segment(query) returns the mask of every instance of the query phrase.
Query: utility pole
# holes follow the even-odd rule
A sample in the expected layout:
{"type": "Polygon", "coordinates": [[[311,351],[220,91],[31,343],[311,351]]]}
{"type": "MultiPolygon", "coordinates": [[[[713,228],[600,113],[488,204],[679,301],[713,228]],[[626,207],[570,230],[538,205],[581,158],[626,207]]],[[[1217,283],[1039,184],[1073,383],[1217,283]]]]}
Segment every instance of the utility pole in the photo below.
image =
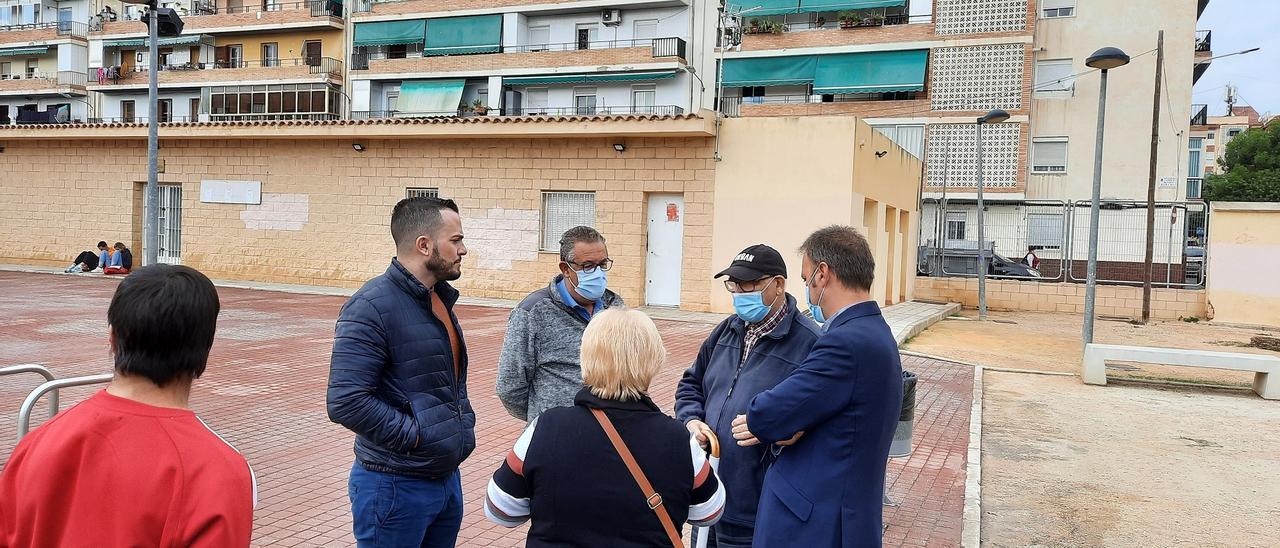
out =
{"type": "Polygon", "coordinates": [[[158,230],[159,205],[158,188],[158,93],[157,89],[158,69],[158,43],[160,21],[158,15],[158,1],[151,0],[149,4],[148,45],[148,175],[144,193],[145,211],[143,226],[143,246],[144,254],[143,265],[149,266],[158,263],[158,247],[159,243],[158,230]]]}
{"type": "MultiPolygon", "coordinates": [[[[1157,180],[1157,168],[1159,136],[1161,88],[1164,52],[1163,43],[1164,32],[1160,29],[1158,37],[1151,133],[1149,177],[1147,193],[1146,239],[1144,263],[1143,298],[1141,320],[1146,325],[1150,319],[1150,307],[1151,303],[1155,212],[1155,199],[1157,180]]],[[[1171,269],[1171,259],[1166,256],[1166,268],[1171,269]]]]}

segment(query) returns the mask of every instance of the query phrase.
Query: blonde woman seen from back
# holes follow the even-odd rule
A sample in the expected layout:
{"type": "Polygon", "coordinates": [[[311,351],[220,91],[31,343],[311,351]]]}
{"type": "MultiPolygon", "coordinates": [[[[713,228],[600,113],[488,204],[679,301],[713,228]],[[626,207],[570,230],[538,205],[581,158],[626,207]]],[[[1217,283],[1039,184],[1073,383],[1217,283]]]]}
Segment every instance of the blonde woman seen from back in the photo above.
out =
{"type": "Polygon", "coordinates": [[[650,384],[665,362],[665,349],[652,319],[637,310],[610,308],[595,316],[583,334],[580,356],[585,387],[575,396],[574,406],[549,409],[530,424],[489,482],[485,509],[488,519],[511,528],[531,519],[526,546],[641,547],[682,545],[679,532],[686,521],[698,527],[718,521],[724,504],[724,492],[701,447],[681,423],[661,412],[647,394],[650,384]]]}

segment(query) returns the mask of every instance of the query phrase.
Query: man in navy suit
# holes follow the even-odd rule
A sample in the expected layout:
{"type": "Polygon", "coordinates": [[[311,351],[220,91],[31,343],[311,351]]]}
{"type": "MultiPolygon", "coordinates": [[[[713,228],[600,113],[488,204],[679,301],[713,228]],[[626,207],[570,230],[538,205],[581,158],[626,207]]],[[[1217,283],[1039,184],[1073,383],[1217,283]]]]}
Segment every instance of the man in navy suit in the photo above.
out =
{"type": "Polygon", "coordinates": [[[830,226],[811,234],[801,247],[806,297],[811,311],[824,330],[803,363],[776,386],[754,397],[746,413],[734,420],[734,435],[740,445],[772,444],[803,432],[803,437],[792,446],[779,448],[776,463],[766,472],[753,542],[756,548],[803,546],[807,548],[880,546],[882,533],[882,497],[887,456],[902,402],[902,374],[896,341],[870,294],[875,264],[867,240],[852,227],[830,226]]]}

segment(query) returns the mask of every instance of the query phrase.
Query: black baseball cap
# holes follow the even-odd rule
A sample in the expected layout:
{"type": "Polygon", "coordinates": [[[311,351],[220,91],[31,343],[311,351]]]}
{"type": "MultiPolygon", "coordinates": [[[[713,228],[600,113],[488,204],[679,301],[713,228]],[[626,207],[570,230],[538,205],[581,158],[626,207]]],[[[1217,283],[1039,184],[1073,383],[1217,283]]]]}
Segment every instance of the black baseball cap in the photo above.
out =
{"type": "Polygon", "coordinates": [[[768,245],[758,244],[746,248],[733,259],[732,265],[715,276],[717,278],[728,276],[733,279],[747,281],[755,280],[769,276],[781,276],[786,278],[787,270],[784,260],[778,251],[768,245]]]}

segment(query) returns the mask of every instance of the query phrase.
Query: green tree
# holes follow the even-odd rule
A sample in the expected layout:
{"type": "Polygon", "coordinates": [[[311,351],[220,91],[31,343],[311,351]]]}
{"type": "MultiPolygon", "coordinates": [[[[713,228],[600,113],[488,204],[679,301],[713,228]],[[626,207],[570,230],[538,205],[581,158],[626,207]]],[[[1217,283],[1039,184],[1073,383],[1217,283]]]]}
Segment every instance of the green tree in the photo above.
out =
{"type": "Polygon", "coordinates": [[[1225,153],[1217,160],[1223,173],[1208,175],[1202,197],[1207,201],[1274,202],[1280,202],[1280,123],[1272,123],[1266,128],[1252,128],[1234,137],[1227,145],[1225,153]]]}

